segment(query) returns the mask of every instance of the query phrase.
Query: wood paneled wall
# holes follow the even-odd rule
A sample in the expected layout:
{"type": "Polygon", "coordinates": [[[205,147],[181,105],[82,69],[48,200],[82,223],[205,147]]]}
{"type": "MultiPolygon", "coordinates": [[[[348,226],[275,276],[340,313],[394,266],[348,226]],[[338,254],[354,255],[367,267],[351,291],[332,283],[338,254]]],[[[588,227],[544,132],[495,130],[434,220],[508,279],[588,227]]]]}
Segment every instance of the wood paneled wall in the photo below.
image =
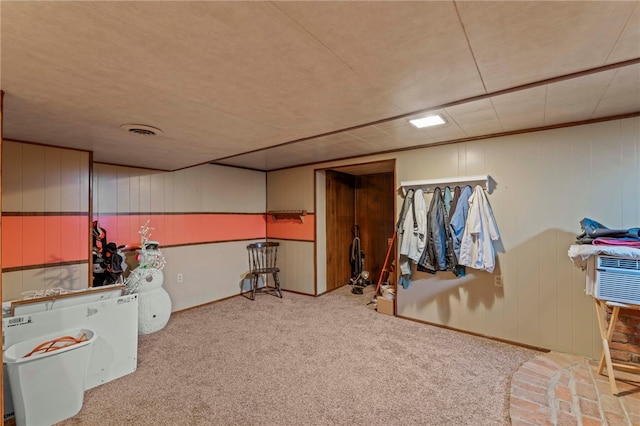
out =
{"type": "MultiPolygon", "coordinates": [[[[601,352],[593,303],[583,292],[585,274],[571,263],[566,252],[580,230],[579,220],[590,217],[612,228],[637,227],[640,222],[640,118],[633,118],[592,124],[374,156],[278,171],[278,184],[269,185],[268,192],[285,193],[285,182],[292,181],[297,189],[287,200],[292,206],[300,202],[293,194],[314,191],[314,170],[396,158],[396,182],[457,176],[489,174],[497,183],[488,197],[501,235],[498,244],[498,265],[493,274],[471,270],[464,279],[446,273],[430,274],[415,273],[413,282],[408,289],[398,289],[397,312],[400,316],[539,347],[597,358],[601,352]],[[496,287],[493,280],[498,273],[503,277],[503,287],[496,287]]],[[[396,212],[400,209],[402,199],[399,195],[396,199],[396,212]]],[[[292,279],[309,280],[302,276],[292,279]]]]}
{"type": "Polygon", "coordinates": [[[365,268],[370,274],[370,280],[377,283],[384,262],[388,247],[388,240],[392,238],[394,230],[394,206],[395,194],[393,173],[377,174],[356,176],[356,189],[355,193],[356,201],[356,219],[361,231],[361,243],[365,256],[364,260],[365,268]]]}
{"type": "Polygon", "coordinates": [[[307,212],[315,212],[314,194],[312,182],[313,182],[313,175],[309,178],[309,173],[308,169],[302,168],[296,168],[279,171],[269,172],[267,175],[267,210],[307,210],[307,212]]]}
{"type": "Polygon", "coordinates": [[[2,259],[3,277],[3,300],[13,300],[19,298],[21,293],[28,290],[42,290],[55,287],[74,289],[86,287],[88,283],[89,219],[88,201],[89,197],[89,153],[85,152],[10,141],[4,140],[2,147],[2,216],[4,227],[2,235],[2,244],[4,255],[2,259]]]}
{"type": "Polygon", "coordinates": [[[280,246],[278,252],[278,266],[281,270],[279,276],[282,288],[294,292],[313,295],[315,278],[314,269],[314,242],[309,242],[272,239],[268,241],[280,242],[280,246]]]}
{"type": "Polygon", "coordinates": [[[350,246],[354,238],[355,208],[355,176],[328,170],[325,172],[326,186],[325,192],[326,211],[325,215],[326,225],[326,232],[324,236],[326,243],[326,290],[330,291],[348,283],[351,277],[351,268],[350,261],[351,255],[350,246]]]}
{"type": "Polygon", "coordinates": [[[148,219],[153,229],[151,239],[158,240],[167,262],[164,271],[164,286],[170,295],[174,312],[237,294],[248,269],[246,244],[266,238],[265,193],[266,173],[221,166],[205,165],[174,172],[163,172],[100,164],[94,164],[94,181],[93,216],[106,228],[109,239],[121,244],[139,243],[139,229],[148,219]],[[183,274],[184,281],[177,284],[177,274],[183,274]]]}
{"type": "Polygon", "coordinates": [[[267,236],[270,241],[279,242],[278,264],[281,270],[280,279],[282,288],[288,290],[311,295],[315,294],[315,259],[314,255],[315,243],[317,233],[316,226],[317,217],[314,199],[313,180],[311,180],[311,187],[307,186],[306,170],[288,170],[286,171],[268,173],[266,183],[266,210],[306,210],[308,214],[304,218],[304,223],[294,220],[288,220],[274,224],[271,218],[267,217],[267,236]]]}
{"type": "MultiPolygon", "coordinates": [[[[138,244],[140,225],[151,218],[152,239],[159,239],[168,253],[165,274],[165,286],[171,295],[174,310],[187,308],[239,293],[241,282],[248,271],[246,245],[265,238],[266,173],[219,166],[206,165],[170,173],[127,167],[93,164],[93,215],[107,230],[109,240],[122,244],[138,244]],[[184,274],[184,283],[176,283],[177,273],[184,274]]],[[[89,286],[88,256],[90,240],[89,193],[90,153],[5,141],[3,145],[3,173],[2,190],[4,232],[2,243],[5,253],[3,260],[3,300],[17,300],[23,291],[55,287],[82,288],[89,286]],[[8,246],[12,248],[10,256],[6,256],[8,246]]]]}
{"type": "Polygon", "coordinates": [[[410,289],[398,291],[398,315],[560,351],[595,357],[601,351],[592,300],[583,295],[585,274],[571,264],[566,252],[580,230],[579,220],[587,216],[613,228],[633,227],[640,223],[640,120],[636,118],[461,144],[431,148],[412,155],[399,156],[399,180],[426,179],[459,175],[490,174],[497,184],[489,198],[502,238],[496,245],[498,252],[497,267],[493,274],[472,270],[461,280],[440,272],[436,277],[416,273],[410,289]],[[494,287],[494,275],[502,275],[504,287],[494,287]]]}

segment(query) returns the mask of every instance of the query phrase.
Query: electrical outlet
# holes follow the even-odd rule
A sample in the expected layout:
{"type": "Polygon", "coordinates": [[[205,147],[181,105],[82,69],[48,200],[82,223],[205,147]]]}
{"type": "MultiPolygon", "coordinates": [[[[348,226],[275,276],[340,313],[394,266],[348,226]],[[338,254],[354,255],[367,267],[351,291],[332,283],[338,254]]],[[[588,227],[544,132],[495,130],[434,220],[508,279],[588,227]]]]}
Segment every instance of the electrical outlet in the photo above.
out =
{"type": "Polygon", "coordinates": [[[182,283],[183,281],[183,275],[184,274],[180,273],[178,274],[177,275],[177,283],[182,283]]]}
{"type": "Polygon", "coordinates": [[[495,275],[494,278],[494,285],[497,287],[503,287],[503,279],[502,275],[495,275]]]}

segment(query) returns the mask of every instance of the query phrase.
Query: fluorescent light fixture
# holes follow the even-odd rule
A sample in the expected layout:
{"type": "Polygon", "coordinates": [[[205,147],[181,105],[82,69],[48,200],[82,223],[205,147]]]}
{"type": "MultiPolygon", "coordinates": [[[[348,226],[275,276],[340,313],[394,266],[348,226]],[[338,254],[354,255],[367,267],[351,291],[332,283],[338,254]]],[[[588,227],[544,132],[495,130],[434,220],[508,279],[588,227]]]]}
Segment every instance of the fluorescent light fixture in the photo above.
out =
{"type": "Polygon", "coordinates": [[[439,125],[447,123],[442,116],[438,115],[433,115],[422,118],[418,119],[409,120],[411,124],[417,128],[421,128],[439,125]]]}

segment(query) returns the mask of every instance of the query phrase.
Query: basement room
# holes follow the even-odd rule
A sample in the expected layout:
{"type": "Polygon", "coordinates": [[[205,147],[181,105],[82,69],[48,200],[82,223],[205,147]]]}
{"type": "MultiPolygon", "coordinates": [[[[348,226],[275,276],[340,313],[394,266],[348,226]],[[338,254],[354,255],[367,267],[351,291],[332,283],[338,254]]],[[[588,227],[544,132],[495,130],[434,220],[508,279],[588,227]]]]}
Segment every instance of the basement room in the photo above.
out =
{"type": "Polygon", "coordinates": [[[640,1],[209,1],[8,1],[1,2],[0,147],[0,245],[3,363],[2,410],[4,425],[512,425],[640,425],[640,1]]]}

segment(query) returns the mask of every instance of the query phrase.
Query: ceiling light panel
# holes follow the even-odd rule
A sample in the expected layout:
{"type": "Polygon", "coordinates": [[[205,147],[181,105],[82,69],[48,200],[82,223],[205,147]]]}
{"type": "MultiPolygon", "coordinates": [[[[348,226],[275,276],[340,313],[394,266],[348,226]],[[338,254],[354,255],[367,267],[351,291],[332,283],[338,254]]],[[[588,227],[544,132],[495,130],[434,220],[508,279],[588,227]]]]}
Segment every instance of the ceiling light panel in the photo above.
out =
{"type": "Polygon", "coordinates": [[[422,128],[435,126],[445,124],[446,122],[442,116],[435,114],[437,115],[432,115],[422,118],[409,120],[411,124],[417,128],[422,128]]]}

